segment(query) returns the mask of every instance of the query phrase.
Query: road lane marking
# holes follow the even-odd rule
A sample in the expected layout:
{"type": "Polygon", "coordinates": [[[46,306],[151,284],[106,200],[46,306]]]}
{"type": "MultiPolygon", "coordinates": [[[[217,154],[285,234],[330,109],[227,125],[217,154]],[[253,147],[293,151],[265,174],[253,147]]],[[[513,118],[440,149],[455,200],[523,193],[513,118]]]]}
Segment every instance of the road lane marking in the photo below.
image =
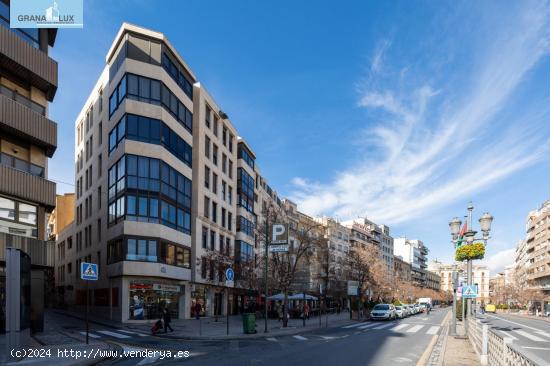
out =
{"type": "Polygon", "coordinates": [[[510,331],[506,331],[502,330],[500,331],[506,336],[504,337],[510,338],[514,340],[519,340],[519,339],[511,334],[510,335],[510,331]]]}
{"type": "Polygon", "coordinates": [[[432,335],[436,334],[438,331],[440,327],[438,326],[434,326],[430,327],[426,333],[432,335]]]}
{"type": "Polygon", "coordinates": [[[266,339],[266,340],[273,341],[277,341],[277,339],[273,337],[269,337],[267,338],[266,339]]]}
{"type": "Polygon", "coordinates": [[[410,325],[411,324],[404,323],[402,324],[400,324],[390,330],[395,331],[399,331],[399,330],[404,328],[410,325]]]}
{"type": "Polygon", "coordinates": [[[540,350],[546,350],[550,351],[550,348],[538,347],[522,346],[521,348],[529,349],[540,350]]]}
{"type": "Polygon", "coordinates": [[[549,333],[542,331],[538,331],[537,333],[539,334],[550,338],[550,333],[549,333]]]}
{"type": "Polygon", "coordinates": [[[109,331],[103,330],[101,331],[96,331],[99,333],[110,336],[121,339],[131,338],[130,336],[117,333],[109,331]]]}
{"type": "MultiPolygon", "coordinates": [[[[96,338],[94,339],[100,338],[102,337],[93,333],[89,333],[89,337],[92,338],[96,338]]],[[[80,334],[84,335],[85,337],[86,333],[84,330],[84,332],[80,332],[80,334]]]]}
{"type": "Polygon", "coordinates": [[[149,335],[141,333],[132,331],[118,329],[118,330],[116,331],[125,333],[130,334],[134,334],[142,337],[146,337],[149,335]]]}
{"type": "Polygon", "coordinates": [[[372,323],[358,327],[357,329],[365,329],[378,325],[378,323],[374,323],[374,322],[372,323]]]}
{"type": "Polygon", "coordinates": [[[365,324],[363,323],[356,323],[354,324],[353,324],[342,327],[343,329],[347,329],[354,328],[365,324]]]}
{"type": "Polygon", "coordinates": [[[308,338],[298,335],[294,335],[293,338],[303,341],[308,340],[308,338]]]}
{"type": "Polygon", "coordinates": [[[546,340],[531,334],[526,332],[522,330],[514,330],[512,331],[522,336],[534,341],[539,342],[545,342],[546,340]]]}
{"type": "Polygon", "coordinates": [[[328,336],[321,336],[321,338],[325,340],[330,340],[335,339],[338,337],[328,336]]]}
{"type": "Polygon", "coordinates": [[[407,331],[407,333],[415,333],[419,331],[420,329],[424,327],[424,325],[416,325],[414,326],[407,331]]]}
{"type": "Polygon", "coordinates": [[[513,324],[518,325],[522,327],[531,329],[536,331],[540,331],[542,330],[533,327],[516,322],[503,318],[493,315],[491,315],[487,314],[488,317],[494,318],[508,322],[513,324]]]}
{"type": "Polygon", "coordinates": [[[383,329],[394,325],[396,324],[392,322],[393,323],[384,324],[373,328],[371,329],[378,330],[383,329]]]}

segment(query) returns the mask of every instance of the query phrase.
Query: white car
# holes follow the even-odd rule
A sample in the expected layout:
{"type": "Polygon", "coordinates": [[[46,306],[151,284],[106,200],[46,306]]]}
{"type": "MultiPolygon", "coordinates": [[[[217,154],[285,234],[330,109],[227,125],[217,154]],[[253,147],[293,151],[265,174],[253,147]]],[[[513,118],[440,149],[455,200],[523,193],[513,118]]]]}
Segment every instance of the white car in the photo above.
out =
{"type": "Polygon", "coordinates": [[[410,315],[414,315],[415,314],[414,312],[414,308],[413,306],[409,304],[405,304],[404,307],[406,308],[408,316],[409,315],[410,317],[410,315]]]}
{"type": "Polygon", "coordinates": [[[403,318],[407,316],[407,312],[405,307],[403,306],[395,306],[395,311],[398,318],[403,318]]]}
{"type": "Polygon", "coordinates": [[[395,306],[392,304],[378,304],[376,305],[375,305],[370,314],[371,319],[375,320],[377,319],[388,320],[392,320],[396,319],[397,315],[396,313],[395,306]]]}

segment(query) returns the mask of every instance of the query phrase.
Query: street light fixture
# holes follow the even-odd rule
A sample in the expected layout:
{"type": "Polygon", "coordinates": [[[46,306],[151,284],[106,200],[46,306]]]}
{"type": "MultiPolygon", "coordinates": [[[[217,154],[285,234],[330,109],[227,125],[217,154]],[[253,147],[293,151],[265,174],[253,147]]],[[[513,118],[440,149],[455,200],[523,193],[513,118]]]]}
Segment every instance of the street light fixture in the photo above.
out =
{"type": "MultiPolygon", "coordinates": [[[[471,201],[467,207],[468,213],[466,227],[467,230],[464,234],[466,242],[466,245],[471,245],[477,240],[482,240],[486,244],[490,233],[493,216],[486,212],[479,218],[480,227],[482,234],[482,238],[476,238],[477,231],[473,230],[472,219],[472,214],[474,207],[471,201]]],[[[456,217],[449,222],[453,245],[454,243],[456,248],[456,246],[459,241],[460,228],[462,224],[461,220],[456,217]]],[[[473,275],[472,270],[472,259],[467,259],[467,284],[472,286],[472,279],[473,275]]],[[[467,299],[467,303],[470,314],[473,314],[471,306],[471,299],[467,299]]],[[[467,334],[468,328],[468,323],[465,321],[465,329],[467,334]]],[[[452,305],[456,308],[456,302],[452,305]]]]}

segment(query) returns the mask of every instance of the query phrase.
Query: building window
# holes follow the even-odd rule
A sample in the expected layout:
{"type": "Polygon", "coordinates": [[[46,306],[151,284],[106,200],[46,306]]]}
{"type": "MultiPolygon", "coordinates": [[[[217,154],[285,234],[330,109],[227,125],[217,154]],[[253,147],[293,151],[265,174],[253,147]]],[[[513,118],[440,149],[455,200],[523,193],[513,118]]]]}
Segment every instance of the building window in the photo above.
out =
{"type": "Polygon", "coordinates": [[[238,205],[244,208],[248,211],[254,213],[254,179],[242,168],[238,168],[238,205]]]}
{"type": "Polygon", "coordinates": [[[205,107],[205,124],[207,128],[210,128],[210,120],[211,110],[207,104],[205,107]]]}
{"type": "Polygon", "coordinates": [[[212,158],[213,164],[217,166],[218,160],[218,146],[215,144],[213,144],[213,153],[212,158]]]}
{"type": "Polygon", "coordinates": [[[238,158],[243,159],[253,170],[254,168],[254,159],[249,151],[244,144],[240,143],[238,147],[238,158]]]}
{"type": "Polygon", "coordinates": [[[228,212],[227,225],[227,229],[231,231],[232,231],[232,213],[230,212],[228,212]]]}
{"type": "Polygon", "coordinates": [[[241,232],[251,237],[254,237],[255,224],[243,216],[239,215],[237,218],[237,232],[241,232]]]}
{"type": "Polygon", "coordinates": [[[102,144],[102,140],[103,140],[102,136],[103,134],[102,127],[102,123],[100,120],[98,127],[98,146],[101,146],[102,144]]]}
{"type": "Polygon", "coordinates": [[[111,240],[108,244],[108,264],[124,261],[134,261],[163,263],[179,267],[190,268],[190,249],[177,244],[160,240],[156,238],[136,237],[124,237],[111,240]]]}
{"type": "Polygon", "coordinates": [[[212,202],[212,215],[211,220],[216,223],[217,221],[217,204],[216,202],[212,202]]]}
{"type": "Polygon", "coordinates": [[[161,62],[162,66],[165,70],[192,101],[193,97],[193,92],[192,83],[178,67],[175,62],[173,62],[169,56],[165,53],[163,53],[161,62]]]}
{"type": "Polygon", "coordinates": [[[176,133],[169,128],[166,124],[159,120],[151,118],[129,114],[125,114],[109,134],[109,155],[117,148],[118,144],[126,138],[130,140],[139,141],[163,146],[171,153],[190,167],[192,167],[192,147],[176,133]]]}
{"type": "Polygon", "coordinates": [[[219,251],[220,253],[224,253],[225,242],[225,238],[224,236],[220,234],[219,237],[219,251]]]}
{"type": "Polygon", "coordinates": [[[210,200],[209,198],[205,196],[204,199],[204,216],[205,218],[209,218],[210,214],[209,215],[210,209],[210,200]]]}
{"type": "Polygon", "coordinates": [[[227,156],[224,154],[222,154],[222,172],[225,174],[227,174],[227,156]]]}
{"type": "Polygon", "coordinates": [[[209,137],[207,136],[205,136],[205,154],[206,158],[210,159],[210,143],[211,141],[209,137]]]}
{"type": "Polygon", "coordinates": [[[208,166],[205,166],[204,184],[205,188],[209,188],[210,186],[210,170],[208,166]]]}
{"type": "Polygon", "coordinates": [[[237,261],[235,262],[247,262],[247,263],[252,261],[254,256],[253,246],[250,244],[244,241],[240,240],[236,240],[235,242],[236,246],[236,251],[237,251],[235,260],[237,261]]]}
{"type": "Polygon", "coordinates": [[[226,209],[222,207],[221,212],[221,226],[225,228],[226,226],[226,209]]]}
{"type": "Polygon", "coordinates": [[[215,250],[215,243],[216,235],[215,231],[211,230],[210,231],[210,248],[211,250],[215,250]]]}
{"type": "Polygon", "coordinates": [[[222,200],[225,201],[226,199],[226,186],[227,186],[225,181],[222,180],[221,188],[221,192],[222,200]]]}
{"type": "Polygon", "coordinates": [[[208,238],[208,230],[207,228],[203,226],[202,229],[202,248],[205,249],[206,249],[208,245],[207,246],[208,238]]]}
{"type": "Polygon", "coordinates": [[[37,213],[37,207],[35,206],[9,199],[4,197],[0,197],[0,232],[5,232],[11,234],[36,238],[38,235],[37,220],[38,222],[37,213]]]}
{"type": "Polygon", "coordinates": [[[233,163],[230,159],[228,162],[228,174],[230,179],[234,178],[233,177],[233,163]]]}
{"type": "Polygon", "coordinates": [[[207,276],[207,259],[204,257],[202,257],[201,260],[201,276],[204,280],[207,276]]]}
{"type": "Polygon", "coordinates": [[[176,96],[175,94],[171,92],[165,84],[160,81],[137,75],[131,74],[126,74],[120,81],[110,98],[109,107],[109,117],[111,117],[125,98],[127,98],[156,105],[161,105],[184,127],[192,134],[192,114],[176,96]]]}
{"type": "Polygon", "coordinates": [[[217,188],[218,178],[217,174],[213,173],[212,174],[212,192],[215,194],[217,194],[217,188]]]}

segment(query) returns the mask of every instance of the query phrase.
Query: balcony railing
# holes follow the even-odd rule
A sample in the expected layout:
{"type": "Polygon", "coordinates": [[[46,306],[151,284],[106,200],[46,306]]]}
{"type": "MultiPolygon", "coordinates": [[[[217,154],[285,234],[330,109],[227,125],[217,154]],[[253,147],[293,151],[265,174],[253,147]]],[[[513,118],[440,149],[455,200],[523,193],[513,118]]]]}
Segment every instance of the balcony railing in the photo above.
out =
{"type": "Polygon", "coordinates": [[[40,166],[34,164],[17,158],[4,153],[0,153],[0,164],[11,167],[18,170],[26,172],[39,177],[44,178],[44,168],[40,166]]]}
{"type": "Polygon", "coordinates": [[[44,116],[45,116],[46,108],[41,105],[18,93],[18,92],[8,88],[4,86],[0,86],[0,94],[1,94],[23,105],[44,116]]]}

